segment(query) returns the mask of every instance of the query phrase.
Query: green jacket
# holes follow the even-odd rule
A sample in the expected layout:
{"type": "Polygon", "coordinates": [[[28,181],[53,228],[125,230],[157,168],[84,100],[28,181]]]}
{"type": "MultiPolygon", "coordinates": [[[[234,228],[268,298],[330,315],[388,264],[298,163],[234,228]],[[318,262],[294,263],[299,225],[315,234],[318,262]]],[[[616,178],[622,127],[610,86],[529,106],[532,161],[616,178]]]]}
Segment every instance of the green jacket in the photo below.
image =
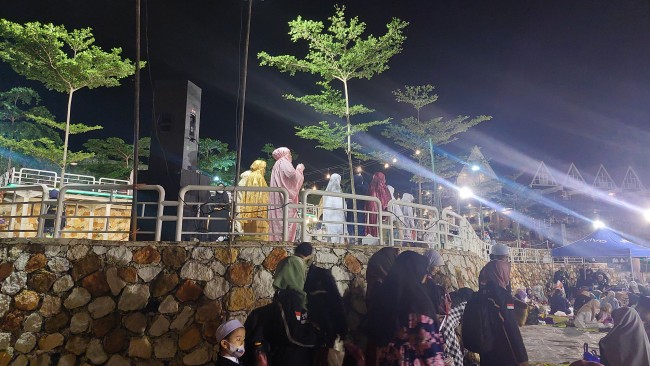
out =
{"type": "Polygon", "coordinates": [[[273,287],[278,290],[289,289],[297,291],[301,297],[303,308],[306,308],[306,294],[304,290],[304,286],[306,278],[306,266],[304,262],[300,257],[294,256],[289,256],[279,262],[274,275],[273,287]]]}

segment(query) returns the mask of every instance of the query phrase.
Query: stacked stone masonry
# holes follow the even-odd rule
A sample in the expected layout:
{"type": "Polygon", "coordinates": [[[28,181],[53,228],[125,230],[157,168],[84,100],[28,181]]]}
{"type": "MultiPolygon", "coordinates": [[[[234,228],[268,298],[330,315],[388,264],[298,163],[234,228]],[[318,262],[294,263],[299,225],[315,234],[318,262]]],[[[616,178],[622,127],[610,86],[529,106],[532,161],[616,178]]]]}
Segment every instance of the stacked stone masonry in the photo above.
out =
{"type": "MultiPolygon", "coordinates": [[[[0,366],[15,365],[145,365],[201,365],[213,362],[215,346],[214,332],[224,319],[237,318],[243,321],[252,309],[269,303],[273,295],[272,277],[278,263],[292,251],[292,246],[278,243],[239,243],[233,246],[211,243],[134,243],[65,239],[2,239],[0,246],[0,366]]],[[[381,247],[369,246],[354,246],[316,245],[315,264],[330,269],[344,298],[350,327],[354,336],[365,315],[365,272],[369,257],[381,247]]],[[[476,288],[478,273],[485,262],[472,254],[444,250],[446,285],[451,289],[465,286],[476,288]]],[[[513,283],[543,284],[542,268],[515,266],[513,283]]]]}

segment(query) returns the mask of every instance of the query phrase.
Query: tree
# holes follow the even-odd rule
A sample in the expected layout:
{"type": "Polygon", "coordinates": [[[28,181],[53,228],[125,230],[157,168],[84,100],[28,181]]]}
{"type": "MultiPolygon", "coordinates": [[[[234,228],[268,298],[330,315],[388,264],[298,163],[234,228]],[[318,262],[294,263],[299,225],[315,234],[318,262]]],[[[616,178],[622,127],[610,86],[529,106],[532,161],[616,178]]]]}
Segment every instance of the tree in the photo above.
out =
{"type": "Polygon", "coordinates": [[[207,138],[201,138],[199,141],[198,164],[200,170],[214,177],[218,176],[220,181],[227,185],[231,185],[235,183],[234,170],[236,161],[236,152],[228,150],[228,144],[218,140],[207,138]]]}
{"type": "MultiPolygon", "coordinates": [[[[120,179],[128,179],[133,168],[133,145],[127,143],[120,138],[114,137],[110,137],[106,139],[91,139],[84,143],[84,147],[90,152],[94,154],[94,158],[88,160],[83,162],[79,169],[97,177],[102,177],[120,179]]],[[[150,137],[139,138],[138,149],[138,158],[148,158],[150,154],[150,137]]]]}
{"type": "MultiPolygon", "coordinates": [[[[344,117],[345,125],[334,122],[321,122],[317,125],[299,129],[298,136],[318,141],[321,148],[332,150],[344,147],[347,155],[350,181],[353,181],[354,172],[352,161],[354,146],[351,137],[356,133],[366,131],[371,127],[383,123],[379,121],[352,125],[351,116],[369,110],[363,107],[356,111],[350,107],[349,82],[354,79],[368,79],[388,69],[388,61],[395,55],[401,52],[405,37],[403,31],[408,23],[395,18],[387,26],[387,33],[380,37],[370,35],[364,39],[366,24],[355,17],[345,20],[345,8],[336,6],[334,15],[329,18],[330,24],[326,28],[323,22],[304,19],[300,16],[289,23],[289,34],[293,43],[303,40],[308,43],[308,51],[304,58],[288,55],[272,56],[266,52],[259,52],[260,64],[278,68],[282,72],[288,72],[292,77],[297,72],[304,72],[319,76],[323,80],[319,83],[323,90],[319,95],[298,98],[290,96],[287,97],[311,106],[319,112],[344,117]],[[342,98],[340,91],[331,88],[331,81],[339,80],[343,89],[342,98]]],[[[353,208],[356,217],[356,200],[353,200],[353,208]]],[[[356,193],[352,184],[352,194],[356,193]]]]}
{"type": "Polygon", "coordinates": [[[274,67],[293,76],[298,72],[304,72],[319,76],[324,80],[320,84],[323,88],[321,95],[298,98],[290,97],[311,106],[320,112],[345,117],[345,126],[335,123],[322,122],[316,126],[308,126],[301,130],[304,137],[319,140],[319,147],[333,150],[345,145],[348,160],[350,179],[354,174],[352,164],[353,148],[352,137],[354,133],[366,130],[375,124],[353,126],[350,118],[355,112],[350,106],[348,83],[353,79],[368,79],[388,69],[387,64],[391,57],[401,52],[404,39],[403,30],[409,23],[394,18],[387,26],[387,33],[380,37],[369,35],[366,39],[361,38],[367,25],[356,17],[345,20],[345,8],[336,6],[334,15],[329,18],[330,24],[326,29],[323,22],[304,19],[299,16],[296,20],[289,22],[289,32],[292,42],[303,40],[308,43],[308,52],[302,60],[292,55],[272,56],[266,52],[259,52],[260,64],[274,67]],[[340,92],[331,88],[330,81],[339,80],[343,88],[344,111],[339,100],[340,92]]]}
{"type": "MultiPolygon", "coordinates": [[[[121,58],[121,48],[114,48],[108,53],[92,43],[96,42],[90,28],[78,29],[69,31],[63,26],[30,22],[23,25],[0,19],[0,38],[4,39],[0,44],[0,59],[8,63],[14,71],[28,79],[41,82],[50,90],[68,94],[67,112],[62,153],[61,175],[63,178],[68,160],[68,146],[71,129],[71,111],[73,94],[80,89],[118,86],[121,79],[131,75],[135,72],[135,67],[130,60],[121,58]]],[[[62,179],[60,185],[64,185],[62,179]]]]}
{"type": "MultiPolygon", "coordinates": [[[[416,111],[416,115],[402,119],[399,124],[392,124],[387,127],[382,134],[398,145],[410,151],[413,158],[418,160],[420,164],[430,165],[434,174],[441,172],[437,175],[445,176],[443,170],[434,168],[439,164],[444,166],[451,167],[450,161],[438,160],[433,151],[433,146],[445,145],[457,139],[457,135],[482,122],[489,120],[493,117],[483,115],[472,118],[468,116],[460,116],[447,120],[442,117],[437,117],[427,120],[421,120],[421,109],[430,104],[434,103],[438,98],[437,94],[433,94],[434,86],[428,84],[420,86],[405,86],[404,90],[400,89],[393,91],[397,102],[410,104],[416,111]]],[[[422,175],[418,174],[413,179],[419,183],[421,192],[422,175]]],[[[434,187],[434,195],[438,194],[436,187],[434,187]]]]}
{"type": "MultiPolygon", "coordinates": [[[[15,87],[7,91],[0,93],[0,136],[6,139],[13,141],[31,140],[46,137],[53,139],[55,143],[61,143],[60,139],[49,127],[36,123],[30,119],[29,115],[35,115],[43,117],[51,117],[50,113],[45,107],[37,105],[40,103],[40,97],[36,91],[30,88],[24,87],[15,87]]],[[[7,165],[7,170],[12,168],[12,153],[14,149],[9,147],[9,151],[6,155],[7,165]]]]}

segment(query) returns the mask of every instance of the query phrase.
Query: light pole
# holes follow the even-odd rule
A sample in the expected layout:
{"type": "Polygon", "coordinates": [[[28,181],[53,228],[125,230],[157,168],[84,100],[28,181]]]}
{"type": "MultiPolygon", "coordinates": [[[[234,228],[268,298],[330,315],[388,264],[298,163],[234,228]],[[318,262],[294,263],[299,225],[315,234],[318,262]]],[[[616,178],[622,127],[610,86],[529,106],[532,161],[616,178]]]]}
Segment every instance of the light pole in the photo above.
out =
{"type": "MultiPolygon", "coordinates": [[[[421,204],[422,204],[422,176],[418,175],[418,203],[421,204]]],[[[418,149],[416,149],[415,154],[418,158],[418,164],[420,168],[421,166],[421,151],[418,149]]]]}
{"type": "MultiPolygon", "coordinates": [[[[482,207],[482,201],[480,198],[479,200],[478,223],[480,231],[480,237],[483,238],[483,228],[482,207]]],[[[478,164],[474,164],[470,167],[472,171],[478,174],[478,188],[481,189],[481,171],[480,173],[481,168],[478,164]]]]}

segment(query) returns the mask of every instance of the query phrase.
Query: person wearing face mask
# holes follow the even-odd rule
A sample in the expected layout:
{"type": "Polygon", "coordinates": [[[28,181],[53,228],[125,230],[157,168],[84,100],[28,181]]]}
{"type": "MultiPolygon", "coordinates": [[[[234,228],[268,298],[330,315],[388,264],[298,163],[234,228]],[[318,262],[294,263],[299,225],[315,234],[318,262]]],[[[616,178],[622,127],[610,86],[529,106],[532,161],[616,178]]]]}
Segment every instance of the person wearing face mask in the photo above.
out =
{"type": "Polygon", "coordinates": [[[222,324],[217,329],[215,334],[219,347],[219,351],[216,363],[216,366],[224,366],[239,365],[239,358],[243,356],[245,351],[244,345],[246,332],[244,327],[240,321],[236,319],[232,319],[222,324]]]}
{"type": "Polygon", "coordinates": [[[313,248],[311,244],[307,242],[303,242],[296,247],[293,256],[286,257],[279,262],[274,275],[273,287],[276,289],[276,296],[284,290],[290,289],[297,292],[300,297],[303,310],[307,310],[306,295],[304,288],[306,278],[306,274],[309,267],[313,261],[313,248]]]}

